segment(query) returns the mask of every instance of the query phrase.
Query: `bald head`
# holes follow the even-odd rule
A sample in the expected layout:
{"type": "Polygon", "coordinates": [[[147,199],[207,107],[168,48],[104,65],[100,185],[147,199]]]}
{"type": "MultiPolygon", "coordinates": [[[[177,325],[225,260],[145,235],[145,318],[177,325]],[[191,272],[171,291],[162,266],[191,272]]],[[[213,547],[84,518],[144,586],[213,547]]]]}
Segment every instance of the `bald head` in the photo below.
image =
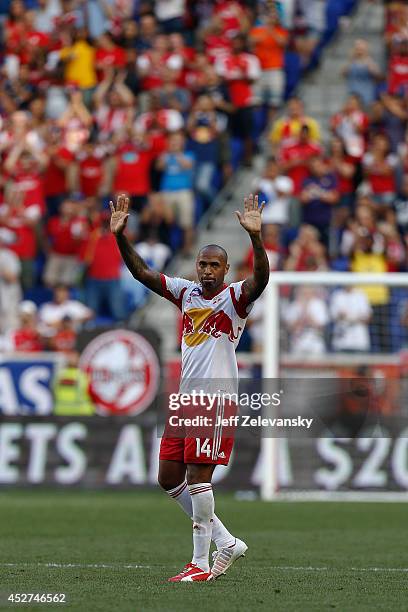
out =
{"type": "Polygon", "coordinates": [[[224,278],[229,269],[228,258],[226,251],[220,245],[207,245],[200,250],[197,256],[196,263],[196,268],[198,279],[203,288],[203,295],[207,298],[217,293],[224,286],[224,278]]]}
{"type": "Polygon", "coordinates": [[[197,257],[199,259],[201,255],[211,256],[215,256],[221,257],[225,265],[228,263],[228,257],[227,253],[224,248],[218,245],[213,244],[202,247],[200,250],[197,257]]]}

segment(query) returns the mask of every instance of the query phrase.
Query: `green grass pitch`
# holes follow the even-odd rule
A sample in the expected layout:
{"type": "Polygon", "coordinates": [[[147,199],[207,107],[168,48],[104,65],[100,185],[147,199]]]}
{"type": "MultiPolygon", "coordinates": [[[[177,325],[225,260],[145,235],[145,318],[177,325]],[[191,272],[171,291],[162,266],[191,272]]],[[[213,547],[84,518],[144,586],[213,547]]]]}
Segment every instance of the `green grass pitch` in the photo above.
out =
{"type": "Polygon", "coordinates": [[[122,611],[137,612],[203,612],[276,610],[283,611],[313,611],[408,610],[408,576],[407,527],[408,505],[380,503],[289,503],[235,502],[233,497],[219,492],[215,495],[217,511],[234,533],[245,539],[249,546],[247,557],[237,562],[227,575],[213,583],[167,584],[166,579],[177,572],[191,557],[191,529],[189,521],[176,504],[158,491],[108,492],[54,492],[38,491],[3,491],[0,495],[0,609],[18,609],[17,605],[6,604],[6,596],[12,592],[66,593],[68,603],[64,606],[52,604],[23,607],[32,610],[122,611]]]}

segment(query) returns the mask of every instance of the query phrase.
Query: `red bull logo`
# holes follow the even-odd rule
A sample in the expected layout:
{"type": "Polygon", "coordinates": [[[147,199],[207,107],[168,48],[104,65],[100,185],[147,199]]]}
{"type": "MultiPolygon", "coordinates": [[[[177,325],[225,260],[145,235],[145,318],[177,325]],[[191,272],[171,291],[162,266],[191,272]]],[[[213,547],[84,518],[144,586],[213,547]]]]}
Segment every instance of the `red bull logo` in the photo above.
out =
{"type": "Polygon", "coordinates": [[[235,335],[233,325],[231,318],[222,310],[215,312],[209,308],[204,309],[194,308],[185,312],[183,316],[183,336],[184,340],[188,346],[196,346],[208,340],[209,337],[219,338],[222,334],[226,334],[231,342],[239,337],[240,327],[235,335]]]}

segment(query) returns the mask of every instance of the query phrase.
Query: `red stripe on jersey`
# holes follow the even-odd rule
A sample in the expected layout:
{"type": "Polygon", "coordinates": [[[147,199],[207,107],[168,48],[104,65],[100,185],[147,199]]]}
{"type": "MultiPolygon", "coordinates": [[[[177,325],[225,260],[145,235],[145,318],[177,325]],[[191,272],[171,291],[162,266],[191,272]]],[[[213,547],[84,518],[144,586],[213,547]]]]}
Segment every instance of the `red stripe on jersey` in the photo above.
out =
{"type": "Polygon", "coordinates": [[[182,310],[182,302],[184,294],[186,290],[186,286],[182,289],[178,298],[175,297],[167,288],[165,275],[162,273],[160,274],[162,289],[162,296],[167,299],[174,304],[181,310],[182,310]]]}
{"type": "Polygon", "coordinates": [[[245,295],[241,287],[241,294],[239,299],[237,301],[235,294],[234,288],[230,286],[230,293],[234,308],[236,312],[240,318],[245,319],[248,315],[246,308],[248,305],[248,303],[245,295]]]}

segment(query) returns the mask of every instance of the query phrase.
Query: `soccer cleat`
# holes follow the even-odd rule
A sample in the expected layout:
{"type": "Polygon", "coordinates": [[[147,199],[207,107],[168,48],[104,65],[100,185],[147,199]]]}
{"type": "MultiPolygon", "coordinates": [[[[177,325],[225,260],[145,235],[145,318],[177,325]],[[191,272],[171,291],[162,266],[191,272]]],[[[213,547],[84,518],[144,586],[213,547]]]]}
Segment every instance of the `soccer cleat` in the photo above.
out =
{"type": "Polygon", "coordinates": [[[235,544],[229,547],[225,547],[213,552],[213,565],[211,569],[211,573],[215,579],[224,574],[232,566],[235,561],[241,557],[244,557],[248,547],[244,542],[236,538],[235,540],[235,544]]]}
{"type": "Polygon", "coordinates": [[[168,579],[169,582],[179,582],[202,581],[209,581],[213,579],[212,573],[203,571],[203,570],[194,564],[190,562],[183,569],[179,574],[168,579]]]}

